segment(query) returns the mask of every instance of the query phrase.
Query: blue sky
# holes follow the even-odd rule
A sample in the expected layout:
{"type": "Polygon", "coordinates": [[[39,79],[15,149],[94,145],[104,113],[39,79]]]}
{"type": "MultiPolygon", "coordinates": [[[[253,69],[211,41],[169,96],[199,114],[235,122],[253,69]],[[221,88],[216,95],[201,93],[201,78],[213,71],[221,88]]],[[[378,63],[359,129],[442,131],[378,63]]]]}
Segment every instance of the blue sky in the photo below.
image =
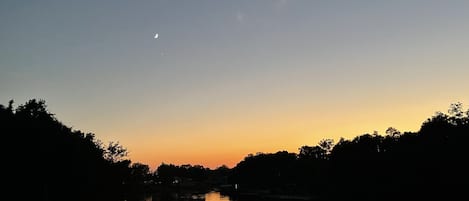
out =
{"type": "Polygon", "coordinates": [[[0,6],[0,99],[5,105],[11,98],[20,104],[31,98],[45,99],[51,111],[66,124],[87,132],[95,132],[99,139],[119,141],[130,149],[133,159],[155,165],[162,161],[179,163],[198,162],[212,166],[234,163],[250,152],[284,150],[294,151],[303,144],[313,144],[323,138],[350,137],[375,130],[383,131],[390,125],[402,130],[416,130],[424,119],[437,110],[445,110],[449,104],[458,101],[468,103],[469,71],[469,22],[469,1],[205,1],[46,1],[1,1],[0,6]],[[201,152],[180,151],[182,147],[201,152]],[[239,142],[231,145],[225,141],[239,142]],[[160,38],[153,39],[157,32],[160,38]]]}

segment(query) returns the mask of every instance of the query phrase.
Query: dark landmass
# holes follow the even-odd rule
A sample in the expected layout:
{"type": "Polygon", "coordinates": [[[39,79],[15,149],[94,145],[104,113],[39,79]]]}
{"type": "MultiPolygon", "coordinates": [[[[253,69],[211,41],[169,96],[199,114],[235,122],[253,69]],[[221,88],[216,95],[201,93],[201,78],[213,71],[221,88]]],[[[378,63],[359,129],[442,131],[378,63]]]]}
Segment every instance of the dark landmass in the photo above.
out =
{"type": "Polygon", "coordinates": [[[213,170],[197,165],[183,165],[161,164],[153,173],[146,164],[133,163],[126,158],[127,150],[118,143],[112,142],[106,145],[96,139],[94,134],[81,132],[64,125],[48,112],[44,101],[38,101],[34,99],[13,109],[13,100],[6,106],[0,105],[0,127],[4,136],[3,147],[13,147],[6,150],[6,173],[11,174],[13,178],[6,181],[11,188],[27,191],[33,200],[129,200],[143,193],[159,194],[165,200],[197,198],[190,195],[216,190],[236,200],[417,200],[431,199],[452,200],[465,196],[469,182],[469,153],[467,144],[469,139],[469,111],[464,111],[461,103],[451,104],[447,114],[439,112],[432,117],[424,121],[418,132],[401,132],[391,126],[383,136],[377,132],[358,136],[353,139],[341,139],[336,143],[330,139],[324,139],[315,146],[301,146],[298,153],[283,151],[272,153],[260,153],[248,155],[233,168],[222,166],[213,170]],[[172,197],[174,192],[180,193],[178,197],[172,197]]]}

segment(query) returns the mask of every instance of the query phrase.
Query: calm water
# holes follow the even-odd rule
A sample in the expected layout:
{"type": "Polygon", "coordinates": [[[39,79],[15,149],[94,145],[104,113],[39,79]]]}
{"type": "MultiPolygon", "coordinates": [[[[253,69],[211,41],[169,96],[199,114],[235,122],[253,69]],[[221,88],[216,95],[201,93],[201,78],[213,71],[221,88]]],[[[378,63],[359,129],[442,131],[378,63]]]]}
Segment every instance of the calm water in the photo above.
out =
{"type": "Polygon", "coordinates": [[[142,201],[177,201],[175,200],[182,201],[232,201],[229,196],[221,195],[219,192],[213,191],[203,194],[191,194],[173,195],[169,197],[164,197],[156,195],[148,195],[143,197],[142,201]]]}
{"type": "Polygon", "coordinates": [[[230,201],[230,197],[225,195],[221,195],[219,192],[211,191],[213,192],[206,193],[205,196],[205,201],[230,201]]]}

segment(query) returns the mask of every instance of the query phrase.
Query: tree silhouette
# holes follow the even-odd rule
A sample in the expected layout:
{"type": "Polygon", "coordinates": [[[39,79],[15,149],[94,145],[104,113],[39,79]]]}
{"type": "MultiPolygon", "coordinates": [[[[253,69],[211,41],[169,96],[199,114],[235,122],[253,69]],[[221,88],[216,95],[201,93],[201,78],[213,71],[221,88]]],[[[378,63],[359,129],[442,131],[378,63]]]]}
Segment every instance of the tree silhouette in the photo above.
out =
{"type": "Polygon", "coordinates": [[[385,131],[387,135],[393,138],[396,138],[400,137],[401,133],[399,130],[393,127],[388,127],[390,128],[386,128],[388,129],[385,131]]]}
{"type": "Polygon", "coordinates": [[[14,176],[9,185],[28,192],[34,200],[112,200],[116,200],[125,190],[122,184],[125,178],[129,178],[129,169],[130,161],[121,159],[126,153],[124,148],[117,143],[112,143],[105,149],[92,133],[84,133],[66,126],[59,121],[48,111],[44,100],[32,99],[14,109],[12,100],[7,107],[0,105],[0,127],[7,143],[9,148],[6,164],[16,164],[13,168],[7,170],[14,176]]]}
{"type": "Polygon", "coordinates": [[[334,140],[332,139],[322,139],[318,144],[318,146],[326,152],[326,154],[329,154],[331,152],[334,145],[334,140]]]}
{"type": "Polygon", "coordinates": [[[214,170],[198,165],[183,165],[161,164],[152,175],[147,164],[133,163],[126,158],[127,150],[117,142],[110,142],[107,146],[103,146],[93,133],[84,133],[64,125],[48,112],[45,101],[33,99],[15,108],[10,100],[7,107],[0,105],[0,129],[3,135],[2,148],[11,147],[4,151],[5,155],[6,173],[12,176],[13,180],[7,180],[7,186],[29,192],[34,200],[121,200],[130,197],[129,193],[140,193],[146,189],[148,182],[152,179],[159,185],[169,187],[191,183],[200,189],[204,189],[227,182],[237,186],[236,193],[264,196],[269,195],[303,195],[313,200],[424,200],[429,199],[452,200],[464,196],[469,185],[469,162],[467,144],[469,140],[469,110],[465,111],[461,103],[450,104],[447,114],[439,112],[425,121],[418,132],[401,132],[390,126],[383,137],[377,133],[361,135],[349,140],[342,138],[336,144],[330,139],[321,140],[316,146],[305,145],[299,148],[298,154],[281,151],[274,153],[249,154],[232,169],[222,166],[214,170]]]}
{"type": "Polygon", "coordinates": [[[113,142],[111,141],[105,149],[104,154],[104,158],[114,163],[124,160],[124,159],[128,154],[127,149],[126,149],[121,145],[117,142],[113,142]]]}
{"type": "Polygon", "coordinates": [[[288,172],[290,180],[282,180],[283,184],[293,184],[302,192],[293,192],[297,194],[306,193],[316,199],[329,200],[396,200],[455,199],[460,196],[465,196],[465,186],[469,186],[469,162],[467,145],[469,138],[469,115],[463,108],[461,103],[450,104],[449,114],[438,112],[432,117],[423,122],[421,128],[418,132],[401,132],[392,127],[387,128],[385,137],[375,132],[371,134],[364,134],[349,140],[343,138],[335,145],[329,140],[321,140],[317,146],[302,146],[296,159],[286,163],[274,154],[265,153],[254,155],[249,155],[233,169],[234,179],[231,183],[240,183],[243,191],[263,192],[255,189],[266,189],[270,192],[285,193],[293,193],[284,188],[280,191],[275,191],[281,184],[275,183],[277,176],[275,171],[280,164],[290,164],[281,172],[288,172]]]}

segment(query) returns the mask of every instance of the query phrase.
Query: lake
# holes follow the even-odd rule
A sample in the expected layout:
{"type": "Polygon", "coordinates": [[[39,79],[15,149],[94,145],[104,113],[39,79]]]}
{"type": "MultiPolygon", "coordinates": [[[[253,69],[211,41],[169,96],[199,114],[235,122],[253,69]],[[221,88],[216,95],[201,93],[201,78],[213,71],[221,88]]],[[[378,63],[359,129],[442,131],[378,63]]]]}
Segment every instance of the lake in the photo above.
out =
{"type": "Polygon", "coordinates": [[[220,194],[221,193],[216,191],[212,191],[210,192],[201,194],[195,193],[191,194],[187,193],[183,194],[174,194],[163,196],[158,194],[150,195],[146,195],[139,201],[232,201],[229,196],[220,194]]]}

